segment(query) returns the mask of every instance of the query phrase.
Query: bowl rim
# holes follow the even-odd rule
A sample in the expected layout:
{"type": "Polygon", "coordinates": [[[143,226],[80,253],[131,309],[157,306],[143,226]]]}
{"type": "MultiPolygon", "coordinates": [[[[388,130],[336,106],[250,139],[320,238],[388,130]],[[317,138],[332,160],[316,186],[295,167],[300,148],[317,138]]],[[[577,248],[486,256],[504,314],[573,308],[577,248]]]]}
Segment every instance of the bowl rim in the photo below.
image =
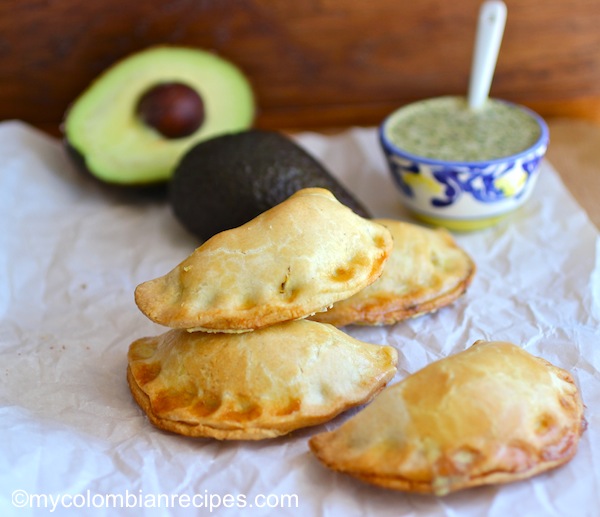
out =
{"type": "Polygon", "coordinates": [[[389,123],[396,113],[409,106],[427,100],[435,98],[447,97],[449,96],[439,96],[409,103],[396,109],[386,117],[379,126],[379,135],[380,141],[383,147],[393,153],[412,161],[429,165],[452,167],[458,167],[481,168],[517,160],[531,154],[541,148],[547,147],[549,140],[549,130],[546,122],[540,115],[531,109],[523,105],[503,99],[497,98],[491,98],[492,100],[499,101],[519,109],[527,114],[536,121],[540,129],[540,135],[536,142],[524,150],[514,154],[487,160],[469,161],[447,160],[426,157],[408,152],[399,147],[390,140],[386,134],[386,130],[389,123]]]}

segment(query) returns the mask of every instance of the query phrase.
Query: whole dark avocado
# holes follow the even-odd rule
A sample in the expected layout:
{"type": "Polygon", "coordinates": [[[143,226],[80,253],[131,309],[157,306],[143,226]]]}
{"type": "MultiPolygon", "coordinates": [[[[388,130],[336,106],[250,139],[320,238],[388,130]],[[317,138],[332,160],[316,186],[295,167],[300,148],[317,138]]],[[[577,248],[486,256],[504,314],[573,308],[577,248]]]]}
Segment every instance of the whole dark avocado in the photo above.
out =
{"type": "Polygon", "coordinates": [[[205,240],[219,232],[239,226],[283,201],[301,188],[318,187],[329,189],[338,200],[363,217],[371,217],[368,212],[331,174],[319,161],[285,135],[276,131],[252,129],[213,138],[197,144],[185,154],[174,171],[169,187],[169,198],[174,214],[185,228],[201,240],[205,240]]]}

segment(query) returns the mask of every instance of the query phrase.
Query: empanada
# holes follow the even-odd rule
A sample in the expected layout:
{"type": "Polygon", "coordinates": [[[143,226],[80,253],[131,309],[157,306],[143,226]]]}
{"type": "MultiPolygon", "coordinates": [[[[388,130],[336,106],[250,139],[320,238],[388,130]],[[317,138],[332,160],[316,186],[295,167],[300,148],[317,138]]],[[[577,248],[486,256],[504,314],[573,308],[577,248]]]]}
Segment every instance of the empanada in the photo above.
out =
{"type": "Polygon", "coordinates": [[[352,324],[371,325],[387,325],[426,313],[432,312],[451,303],[464,293],[470,284],[477,268],[469,255],[457,245],[449,232],[443,229],[431,229],[404,222],[387,219],[374,220],[387,227],[393,235],[394,246],[381,277],[368,287],[349,298],[335,303],[331,309],[326,312],[315,314],[311,319],[340,326],[352,324]]]}
{"type": "Polygon", "coordinates": [[[285,321],[301,318],[326,309],[337,301],[353,295],[377,279],[392,248],[392,237],[385,227],[359,216],[337,201],[328,190],[317,188],[299,190],[285,201],[240,227],[213,236],[165,276],[140,284],[135,291],[135,300],[141,311],[153,321],[173,328],[225,332],[243,332],[285,321]]]}
{"type": "Polygon", "coordinates": [[[385,390],[365,409],[347,421],[336,430],[314,436],[310,441],[310,448],[325,465],[370,483],[397,490],[443,495],[456,490],[479,485],[509,482],[529,477],[567,462],[575,454],[580,436],[585,427],[582,403],[578,389],[569,373],[509,343],[479,341],[466,351],[434,363],[385,390]]]}
{"type": "Polygon", "coordinates": [[[249,333],[234,334],[194,332],[171,330],[160,336],[139,339],[131,344],[128,356],[129,365],[127,377],[134,398],[157,427],[188,436],[252,440],[277,437],[302,427],[323,423],[349,408],[370,400],[396,373],[397,352],[393,347],[360,342],[330,325],[303,320],[279,324],[249,333]]]}

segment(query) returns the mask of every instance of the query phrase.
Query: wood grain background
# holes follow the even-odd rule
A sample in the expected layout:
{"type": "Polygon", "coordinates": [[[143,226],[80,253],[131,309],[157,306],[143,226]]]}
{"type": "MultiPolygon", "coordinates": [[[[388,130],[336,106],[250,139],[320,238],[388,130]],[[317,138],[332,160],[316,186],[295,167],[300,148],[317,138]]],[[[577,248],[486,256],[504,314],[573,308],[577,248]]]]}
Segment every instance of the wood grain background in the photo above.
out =
{"type": "MultiPolygon", "coordinates": [[[[377,124],[385,115],[401,104],[435,95],[464,93],[467,87],[479,0],[295,0],[177,0],[165,1],[97,0],[3,0],[0,4],[0,119],[20,119],[56,134],[63,115],[70,103],[98,74],[121,57],[155,44],[190,45],[209,49],[235,62],[247,75],[253,84],[260,110],[255,124],[260,127],[295,129],[377,124]]],[[[506,30],[491,94],[531,106],[545,116],[563,115],[600,122],[600,0],[507,0],[508,14],[506,30]]]]}

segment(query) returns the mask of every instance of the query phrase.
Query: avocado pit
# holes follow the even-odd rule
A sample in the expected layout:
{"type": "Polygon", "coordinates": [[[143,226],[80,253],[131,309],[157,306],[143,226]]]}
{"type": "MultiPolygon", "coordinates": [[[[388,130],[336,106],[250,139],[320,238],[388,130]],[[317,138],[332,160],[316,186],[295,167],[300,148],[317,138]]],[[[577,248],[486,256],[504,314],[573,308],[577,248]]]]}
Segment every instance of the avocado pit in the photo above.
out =
{"type": "Polygon", "coordinates": [[[174,82],[158,84],[148,89],[141,97],[136,107],[136,113],[143,122],[157,131],[166,138],[174,139],[187,137],[199,129],[204,122],[205,114],[204,104],[200,95],[192,88],[182,83],[174,82]]]}

